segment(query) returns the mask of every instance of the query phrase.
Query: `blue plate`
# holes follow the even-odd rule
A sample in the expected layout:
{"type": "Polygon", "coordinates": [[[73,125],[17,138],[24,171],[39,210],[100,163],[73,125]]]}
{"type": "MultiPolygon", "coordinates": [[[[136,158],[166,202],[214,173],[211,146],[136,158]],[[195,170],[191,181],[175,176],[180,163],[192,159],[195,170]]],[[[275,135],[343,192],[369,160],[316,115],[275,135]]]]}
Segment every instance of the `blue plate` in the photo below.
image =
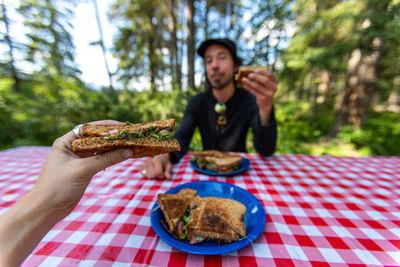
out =
{"type": "Polygon", "coordinates": [[[234,185],[222,182],[214,181],[200,181],[196,182],[192,182],[180,185],[165,192],[170,194],[177,193],[183,188],[189,188],[197,190],[197,194],[200,196],[208,196],[221,197],[233,199],[243,203],[246,207],[245,225],[246,229],[247,237],[232,243],[222,243],[218,246],[218,242],[208,241],[193,245],[192,245],[187,241],[179,241],[174,238],[161,226],[160,221],[165,221],[164,217],[161,210],[158,206],[157,201],[153,206],[151,214],[151,223],[154,230],[159,237],[165,242],[173,247],[185,252],[203,255],[210,255],[223,254],[231,252],[247,246],[257,238],[263,231],[266,221],[266,214],[264,208],[258,199],[254,195],[243,189],[234,185]]]}
{"type": "Polygon", "coordinates": [[[190,161],[190,165],[197,171],[201,173],[213,176],[232,176],[240,173],[248,169],[250,165],[250,161],[246,158],[242,157],[242,159],[238,169],[234,171],[231,172],[221,173],[214,171],[203,169],[199,168],[198,164],[194,161],[190,161]]]}

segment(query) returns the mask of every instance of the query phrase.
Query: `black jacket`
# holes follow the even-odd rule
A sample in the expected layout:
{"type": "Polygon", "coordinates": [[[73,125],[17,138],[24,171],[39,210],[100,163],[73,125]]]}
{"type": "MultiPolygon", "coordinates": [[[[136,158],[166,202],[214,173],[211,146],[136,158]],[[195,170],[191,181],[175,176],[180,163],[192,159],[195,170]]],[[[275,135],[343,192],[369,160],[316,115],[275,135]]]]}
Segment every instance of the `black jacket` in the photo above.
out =
{"type": "Polygon", "coordinates": [[[217,101],[210,90],[198,94],[190,99],[185,111],[183,119],[177,131],[173,136],[178,139],[181,146],[181,151],[175,151],[170,154],[172,163],[178,162],[188,150],[194,130],[198,126],[201,134],[203,149],[206,150],[214,149],[223,151],[246,152],[246,139],[249,128],[252,128],[254,137],[253,142],[256,151],[263,156],[269,156],[274,153],[276,145],[277,133],[277,129],[274,110],[272,110],[269,125],[264,127],[260,125],[258,109],[255,96],[241,88],[236,88],[234,95],[225,103],[227,108],[226,114],[227,118],[227,125],[220,127],[217,123],[218,114],[215,112],[214,107],[217,101]]]}

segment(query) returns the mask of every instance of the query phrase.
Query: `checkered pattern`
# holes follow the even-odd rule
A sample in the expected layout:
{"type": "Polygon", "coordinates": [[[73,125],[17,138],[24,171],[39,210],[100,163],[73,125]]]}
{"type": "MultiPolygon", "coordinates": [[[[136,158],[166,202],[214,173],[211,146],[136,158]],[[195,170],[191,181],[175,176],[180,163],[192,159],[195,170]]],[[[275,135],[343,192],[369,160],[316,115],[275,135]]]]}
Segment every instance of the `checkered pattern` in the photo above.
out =
{"type": "MultiPolygon", "coordinates": [[[[256,154],[241,154],[251,161],[251,167],[246,173],[233,177],[211,177],[194,172],[188,163],[192,155],[188,154],[174,167],[173,181],[162,181],[148,180],[140,175],[140,167],[144,159],[133,159],[111,167],[95,176],[81,201],[71,214],[59,223],[47,234],[24,264],[24,266],[124,266],[140,265],[161,266],[345,266],[351,265],[372,266],[400,266],[400,157],[374,157],[358,158],[300,155],[277,155],[266,159],[256,154]],[[267,215],[266,227],[261,235],[251,245],[226,255],[204,256],[185,253],[171,247],[157,237],[150,224],[150,212],[158,194],[180,184],[199,180],[216,180],[234,184],[254,194],[264,205],[267,215]]],[[[22,147],[0,152],[0,215],[4,212],[33,186],[48,153],[49,147],[22,147]]]]}

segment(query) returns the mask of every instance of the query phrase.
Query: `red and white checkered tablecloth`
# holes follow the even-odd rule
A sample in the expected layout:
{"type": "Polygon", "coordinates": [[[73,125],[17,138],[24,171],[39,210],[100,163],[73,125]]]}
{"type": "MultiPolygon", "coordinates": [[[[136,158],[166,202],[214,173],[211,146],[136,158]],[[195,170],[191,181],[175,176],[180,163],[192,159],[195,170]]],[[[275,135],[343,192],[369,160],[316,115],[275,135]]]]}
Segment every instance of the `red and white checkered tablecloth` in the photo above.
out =
{"type": "MultiPolygon", "coordinates": [[[[358,158],[300,155],[277,155],[266,159],[256,154],[240,154],[251,161],[250,169],[246,173],[233,177],[212,177],[197,173],[188,165],[191,155],[187,154],[175,168],[172,181],[147,180],[139,172],[144,159],[131,159],[101,172],[94,177],[81,201],[71,214],[55,226],[42,240],[23,266],[240,266],[400,266],[400,157],[372,157],[358,158]],[[264,206],[267,214],[266,225],[261,235],[249,246],[225,255],[203,256],[182,252],[166,244],[155,233],[150,224],[150,212],[158,194],[180,184],[199,180],[215,180],[234,184],[255,195],[264,206]]],[[[49,151],[49,147],[21,147],[0,152],[0,214],[2,214],[33,186],[49,151]]]]}

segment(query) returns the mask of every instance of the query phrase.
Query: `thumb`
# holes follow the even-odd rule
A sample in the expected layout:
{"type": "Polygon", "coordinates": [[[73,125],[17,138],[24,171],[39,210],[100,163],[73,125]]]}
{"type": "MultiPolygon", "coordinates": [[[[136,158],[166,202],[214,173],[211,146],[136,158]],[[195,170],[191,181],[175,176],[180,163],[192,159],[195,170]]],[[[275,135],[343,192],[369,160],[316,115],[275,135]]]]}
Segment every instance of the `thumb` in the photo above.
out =
{"type": "Polygon", "coordinates": [[[164,174],[165,178],[169,180],[172,178],[172,170],[173,166],[171,162],[168,162],[166,166],[166,168],[164,174]]]}
{"type": "Polygon", "coordinates": [[[83,159],[87,162],[84,163],[87,169],[94,174],[95,174],[100,171],[115,164],[119,163],[133,156],[133,154],[132,150],[128,149],[117,149],[119,150],[115,150],[103,153],[92,157],[87,158],[83,159]]]}

